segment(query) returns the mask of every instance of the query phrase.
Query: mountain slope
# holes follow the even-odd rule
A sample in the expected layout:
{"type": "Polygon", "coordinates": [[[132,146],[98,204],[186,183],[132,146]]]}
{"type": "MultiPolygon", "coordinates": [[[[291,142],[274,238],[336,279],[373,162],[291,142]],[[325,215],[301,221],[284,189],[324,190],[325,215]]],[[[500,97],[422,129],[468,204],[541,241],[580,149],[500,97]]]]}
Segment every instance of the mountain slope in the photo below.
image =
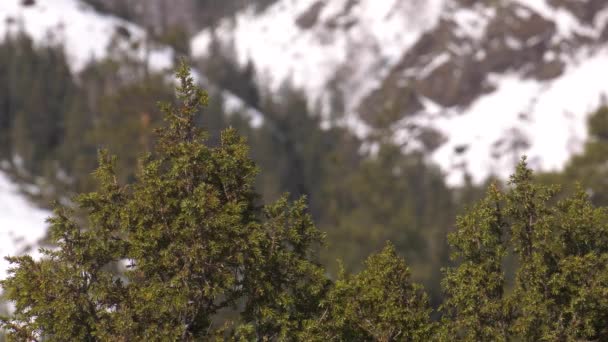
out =
{"type": "Polygon", "coordinates": [[[540,0],[522,0],[479,2],[463,0],[403,1],[346,0],[282,0],[263,12],[243,11],[234,21],[226,20],[215,30],[204,30],[192,40],[192,51],[203,57],[213,39],[234,47],[242,64],[251,59],[263,81],[276,90],[285,79],[306,90],[314,105],[320,101],[327,114],[341,109],[332,106],[336,98],[343,100],[344,118],[342,122],[364,137],[376,129],[391,129],[396,141],[409,149],[424,149],[445,171],[451,184],[461,184],[463,173],[470,173],[478,183],[492,173],[504,178],[510,173],[519,154],[528,154],[534,168],[545,170],[561,168],[570,155],[579,150],[585,138],[585,115],[598,106],[608,87],[596,74],[608,64],[608,53],[603,46],[608,39],[608,1],[540,0]]]}
{"type": "Polygon", "coordinates": [[[22,30],[32,38],[37,44],[63,44],[74,71],[80,71],[90,60],[101,59],[112,53],[110,47],[113,41],[119,45],[115,48],[133,54],[135,58],[147,59],[151,69],[159,71],[172,68],[173,51],[167,47],[157,46],[148,43],[145,31],[141,28],[124,20],[111,16],[99,14],[92,7],[77,0],[34,1],[32,5],[26,5],[20,0],[3,0],[0,4],[0,37],[4,37],[6,33],[12,33],[22,30]]]}
{"type": "Polygon", "coordinates": [[[345,80],[340,80],[339,85],[350,93],[345,106],[351,110],[361,97],[367,93],[374,82],[379,82],[382,78],[399,59],[404,48],[414,44],[423,32],[436,23],[441,0],[426,1],[422,9],[412,3],[397,0],[356,2],[351,0],[325,1],[304,0],[300,1],[285,0],[279,2],[260,14],[251,7],[233,21],[227,19],[214,31],[206,30],[194,37],[192,44],[193,55],[205,55],[214,35],[227,44],[233,43],[241,63],[252,60],[272,89],[277,89],[286,80],[303,89],[316,101],[320,99],[327,103],[330,95],[324,90],[334,81],[344,74],[345,80]],[[420,11],[415,22],[408,22],[408,14],[420,11]]]}

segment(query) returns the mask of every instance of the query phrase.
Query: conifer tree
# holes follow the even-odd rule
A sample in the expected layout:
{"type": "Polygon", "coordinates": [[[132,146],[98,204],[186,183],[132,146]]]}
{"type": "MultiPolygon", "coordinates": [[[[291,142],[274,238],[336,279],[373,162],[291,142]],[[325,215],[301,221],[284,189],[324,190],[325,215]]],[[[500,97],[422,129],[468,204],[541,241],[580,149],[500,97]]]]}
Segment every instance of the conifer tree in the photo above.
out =
{"type": "Polygon", "coordinates": [[[505,321],[503,297],[505,282],[502,264],[506,252],[503,240],[505,225],[502,212],[501,203],[502,195],[495,185],[491,185],[486,198],[479,203],[468,213],[457,218],[457,231],[449,236],[449,242],[453,249],[452,258],[461,262],[459,266],[446,271],[442,284],[446,290],[444,302],[442,307],[445,313],[442,330],[443,340],[449,340],[455,336],[461,336],[463,340],[478,341],[505,341],[507,325],[505,321]]]}
{"type": "MultiPolygon", "coordinates": [[[[445,270],[442,284],[445,295],[439,322],[431,322],[428,298],[420,286],[412,282],[410,270],[391,244],[367,259],[364,270],[354,275],[342,273],[333,285],[312,255],[324,237],[313,223],[303,198],[291,203],[287,194],[272,204],[262,205],[253,185],[258,171],[244,140],[232,129],[223,130],[217,143],[210,144],[206,133],[198,127],[200,111],[207,103],[207,94],[195,86],[184,64],[178,71],[178,105],[160,105],[167,124],[157,130],[157,143],[153,151],[142,158],[134,183],[121,185],[116,158],[101,150],[98,167],[94,174],[99,183],[97,191],[76,197],[76,208],[57,207],[49,223],[53,249],[43,249],[40,261],[28,256],[7,258],[13,265],[6,280],[0,281],[5,298],[13,303],[15,311],[0,318],[0,328],[6,330],[9,339],[23,341],[179,341],[208,340],[261,341],[601,341],[608,340],[608,210],[594,207],[584,190],[558,201],[558,188],[538,184],[523,159],[505,190],[491,186],[486,198],[461,217],[449,239],[456,264],[445,270]],[[515,259],[514,279],[509,283],[505,264],[515,259]],[[84,222],[75,211],[86,213],[84,222]]],[[[395,205],[408,216],[420,212],[422,218],[436,214],[423,198],[427,187],[418,187],[426,178],[430,189],[442,186],[437,175],[424,175],[429,169],[420,164],[407,174],[413,183],[400,188],[394,184],[409,165],[390,162],[392,151],[381,165],[362,170],[374,176],[381,169],[392,174],[383,181],[361,176],[362,199],[373,193],[395,202],[379,205],[377,213],[388,224],[401,221],[387,206],[395,205]],[[410,201],[389,196],[395,189],[420,193],[410,201]]],[[[415,219],[411,225],[429,229],[434,220],[415,219]]],[[[358,219],[360,227],[377,227],[358,219]]],[[[354,211],[353,218],[366,217],[354,211]]]]}
{"type": "Polygon", "coordinates": [[[14,264],[8,278],[1,283],[7,299],[14,303],[15,311],[11,316],[2,318],[2,325],[12,339],[37,341],[174,340],[188,341],[209,339],[217,333],[224,338],[246,336],[261,340],[285,339],[303,328],[302,322],[317,315],[319,301],[328,286],[323,269],[310,259],[311,249],[324,238],[314,226],[302,200],[291,204],[285,198],[268,206],[259,207],[253,185],[257,169],[249,157],[246,142],[232,129],[223,131],[219,146],[211,147],[205,143],[205,134],[195,124],[199,109],[207,103],[207,94],[195,86],[187,68],[183,64],[177,74],[180,84],[177,89],[180,106],[161,105],[167,124],[157,131],[159,141],[153,153],[143,158],[135,184],[125,186],[118,183],[115,170],[116,159],[101,151],[96,177],[100,183],[98,191],[77,197],[76,204],[87,214],[88,223],[83,225],[68,208],[58,207],[50,221],[51,240],[57,245],[56,249],[42,251],[44,257],[37,262],[29,256],[7,258],[14,264]],[[219,328],[222,312],[235,311],[238,317],[221,332],[219,328]],[[112,265],[122,265],[126,270],[117,273],[112,265]]]}
{"type": "Polygon", "coordinates": [[[586,193],[580,190],[574,195],[557,202],[557,188],[540,184],[534,181],[531,171],[523,159],[510,181],[510,188],[502,194],[494,187],[484,200],[468,214],[458,220],[458,230],[449,238],[461,263],[456,267],[447,270],[443,283],[446,295],[443,311],[445,315],[439,339],[447,341],[459,340],[496,341],[602,341],[608,339],[608,215],[606,208],[595,208],[586,193]],[[512,251],[517,265],[513,285],[508,289],[505,284],[505,271],[503,264],[508,251],[512,251]]]}
{"type": "Polygon", "coordinates": [[[347,275],[343,272],[322,304],[324,311],[322,315],[317,321],[309,322],[309,327],[303,340],[321,341],[427,341],[431,339],[435,326],[430,320],[431,309],[428,304],[428,299],[421,286],[411,282],[409,269],[404,262],[397,254],[393,245],[389,243],[382,251],[369,257],[365,262],[366,268],[357,275],[347,275]]]}

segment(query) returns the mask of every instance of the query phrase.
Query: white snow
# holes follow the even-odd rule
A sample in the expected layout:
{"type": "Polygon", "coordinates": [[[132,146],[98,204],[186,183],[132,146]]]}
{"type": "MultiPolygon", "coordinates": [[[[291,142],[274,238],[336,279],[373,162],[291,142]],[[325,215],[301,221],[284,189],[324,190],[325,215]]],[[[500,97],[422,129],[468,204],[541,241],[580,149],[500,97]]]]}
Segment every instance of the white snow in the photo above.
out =
{"type": "MultiPolygon", "coordinates": [[[[251,11],[238,15],[234,21],[224,21],[215,32],[222,43],[233,45],[241,64],[251,59],[261,75],[261,82],[276,90],[286,79],[305,91],[315,102],[326,100],[328,84],[334,77],[341,77],[340,90],[347,94],[346,115],[341,123],[364,138],[371,130],[355,113],[358,102],[384,78],[387,72],[426,30],[432,29],[442,15],[453,19],[456,24],[456,33],[476,41],[483,38],[488,22],[497,12],[481,5],[471,8],[461,8],[446,0],[419,1],[387,0],[362,0],[348,12],[344,12],[345,0],[325,1],[316,24],[306,29],[298,28],[295,19],[317,1],[313,0],[282,0],[261,14],[251,11]]],[[[412,123],[437,129],[447,138],[447,142],[434,152],[431,159],[439,164],[446,173],[449,185],[461,185],[463,172],[468,171],[478,183],[493,174],[505,179],[511,173],[521,154],[528,155],[531,166],[541,170],[555,170],[561,168],[572,155],[580,150],[586,135],[586,116],[599,106],[602,95],[608,92],[608,86],[597,73],[608,65],[608,50],[595,51],[592,55],[590,51],[559,56],[554,52],[547,52],[544,58],[547,62],[558,58],[568,63],[565,72],[558,78],[543,82],[525,78],[518,74],[495,75],[492,79],[496,90],[479,98],[467,108],[443,108],[428,99],[421,99],[426,109],[419,115],[407,118],[395,126],[395,139],[399,144],[409,140],[409,147],[416,145],[404,127],[412,127],[412,123]]],[[[584,24],[564,8],[553,7],[545,0],[513,0],[519,4],[516,14],[525,20],[534,12],[556,23],[556,41],[567,41],[579,35],[596,38],[608,21],[608,10],[599,13],[594,23],[584,24]]],[[[447,61],[450,53],[454,55],[470,51],[470,45],[450,43],[446,52],[431,59],[419,69],[403,72],[421,77],[447,61]]],[[[192,41],[192,50],[196,56],[205,56],[212,36],[211,31],[202,31],[192,41]]],[[[506,44],[514,50],[535,42],[536,36],[525,43],[506,36],[506,44]]],[[[476,58],[483,58],[483,52],[477,52],[476,58]]]]}
{"type": "Polygon", "coordinates": [[[52,214],[48,211],[40,209],[31,204],[24,196],[20,194],[17,187],[4,173],[0,172],[0,258],[0,279],[5,279],[10,264],[3,258],[6,256],[15,256],[27,252],[34,257],[38,257],[37,244],[45,235],[47,228],[45,220],[52,214]]]}
{"type": "Polygon", "coordinates": [[[513,37],[509,36],[508,36],[506,37],[505,38],[505,42],[508,47],[512,50],[520,50],[522,47],[522,45],[520,41],[513,37]]]}
{"type": "MultiPolygon", "coordinates": [[[[74,72],[80,71],[92,59],[100,59],[107,56],[109,46],[119,27],[126,28],[130,34],[129,42],[122,42],[124,48],[130,42],[139,42],[140,46],[133,54],[143,60],[146,55],[146,33],[141,27],[115,17],[101,14],[95,11],[88,5],[78,0],[36,0],[34,5],[24,7],[21,0],[0,0],[0,39],[3,39],[6,32],[13,33],[22,30],[30,36],[38,44],[63,44],[74,72]]],[[[173,51],[167,47],[156,47],[149,45],[149,65],[152,70],[160,71],[173,68],[173,51]]]]}
{"type": "MultiPolygon", "coordinates": [[[[321,11],[317,22],[313,27],[303,30],[296,23],[298,17],[314,4],[316,0],[281,0],[259,15],[252,10],[237,15],[235,21],[225,20],[215,32],[222,42],[233,44],[240,62],[253,61],[263,82],[275,91],[285,81],[290,81],[293,85],[306,91],[312,99],[311,103],[326,102],[326,85],[336,77],[341,79],[341,86],[348,91],[346,110],[353,110],[360,100],[388,71],[399,59],[404,51],[416,41],[421,34],[434,26],[438,19],[443,5],[443,0],[429,0],[424,2],[395,0],[361,0],[346,13],[345,7],[349,0],[337,0],[327,1],[321,11]]],[[[207,55],[212,34],[208,29],[198,34],[192,41],[192,51],[195,56],[207,55]]]]}
{"type": "Polygon", "coordinates": [[[607,7],[597,13],[594,20],[594,26],[597,31],[599,36],[603,30],[608,24],[608,7],[607,7]]]}
{"type": "Polygon", "coordinates": [[[432,72],[450,60],[450,55],[447,53],[442,53],[430,61],[423,69],[418,72],[416,72],[416,77],[419,79],[423,79],[430,75],[432,72]]]}
{"type": "Polygon", "coordinates": [[[483,38],[490,18],[494,13],[485,13],[477,8],[476,9],[470,8],[460,8],[450,13],[446,13],[443,15],[453,20],[457,25],[457,32],[461,35],[472,39],[478,41],[483,38]]]}
{"type": "Polygon", "coordinates": [[[440,165],[443,170],[449,170],[447,181],[452,185],[461,184],[464,169],[469,170],[475,182],[481,182],[492,173],[505,180],[512,172],[521,154],[526,154],[532,167],[543,171],[557,170],[564,166],[568,159],[574,154],[581,151],[586,137],[586,116],[601,106],[603,97],[608,93],[608,85],[598,74],[598,70],[604,70],[608,64],[608,49],[604,49],[588,57],[585,52],[581,52],[577,62],[569,65],[563,75],[552,81],[544,82],[523,79],[517,75],[502,75],[495,77],[496,91],[479,98],[470,107],[463,110],[447,110],[427,104],[427,114],[415,119],[437,129],[447,137],[448,141],[433,154],[432,159],[440,165]],[[454,151],[458,146],[466,146],[466,151],[459,155],[454,151]],[[528,145],[514,146],[515,140],[524,140],[528,145]]]}
{"type": "MultiPolygon", "coordinates": [[[[240,64],[252,60],[262,83],[276,91],[286,80],[307,92],[313,105],[328,103],[328,84],[339,78],[338,89],[345,94],[347,113],[339,124],[349,127],[361,137],[368,136],[370,129],[355,113],[359,101],[380,83],[386,74],[421,35],[435,26],[442,14],[453,17],[459,33],[475,40],[483,37],[489,19],[495,14],[489,9],[459,9],[449,14],[449,0],[361,0],[346,11],[347,0],[280,0],[260,14],[251,9],[238,14],[234,20],[224,20],[215,31],[222,42],[234,45],[240,64]],[[324,1],[317,22],[309,29],[298,28],[297,18],[318,1],[324,1]]],[[[446,171],[450,185],[460,184],[465,170],[471,173],[475,181],[482,181],[491,173],[505,179],[511,172],[520,154],[527,154],[533,167],[543,170],[559,170],[573,153],[579,152],[586,136],[585,117],[599,106],[603,94],[608,93],[608,86],[598,74],[608,63],[608,48],[591,53],[582,52],[570,57],[548,51],[543,58],[547,61],[559,58],[567,63],[566,71],[558,78],[543,82],[526,79],[519,74],[493,75],[496,91],[482,96],[467,108],[443,108],[427,99],[422,99],[426,110],[420,115],[407,118],[396,126],[416,123],[439,130],[448,140],[430,157],[446,171]],[[464,147],[464,153],[455,153],[464,147]]],[[[37,0],[35,6],[23,7],[20,0],[0,0],[0,39],[8,32],[24,29],[39,44],[63,43],[76,72],[92,58],[101,58],[107,55],[107,48],[118,27],[128,28],[132,41],[145,42],[145,31],[138,26],[114,17],[100,14],[78,0],[37,0]]],[[[531,10],[556,23],[557,31],[556,40],[569,40],[580,34],[596,38],[608,21],[608,9],[599,13],[592,24],[583,24],[567,10],[549,5],[547,0],[513,0],[524,7],[517,9],[517,15],[523,18],[530,17],[531,10]]],[[[167,47],[151,48],[149,60],[154,70],[172,69],[173,52],[167,47]]],[[[450,53],[457,55],[472,47],[450,43],[448,51],[433,58],[420,70],[410,70],[415,75],[424,74],[446,62],[450,53]]],[[[205,56],[212,38],[211,31],[202,31],[191,41],[192,51],[197,56],[205,56]]],[[[0,206],[11,209],[8,199],[18,198],[15,188],[4,178],[0,178],[0,206]]],[[[223,91],[224,106],[230,111],[241,111],[248,108],[234,95],[223,91]]],[[[262,123],[262,115],[254,110],[246,110],[254,125],[262,123]]],[[[506,43],[513,48],[521,49],[523,43],[507,37],[506,43]]],[[[403,129],[395,134],[397,142],[410,138],[403,129]]],[[[22,198],[16,202],[16,208],[26,208],[27,202],[22,198]]],[[[142,59],[145,52],[142,48],[134,52],[142,59]]],[[[475,58],[484,58],[484,51],[478,51],[475,58]]],[[[15,247],[15,251],[26,246],[25,242],[15,247]]]]}
{"type": "Polygon", "coordinates": [[[225,112],[229,115],[236,113],[242,114],[248,121],[251,127],[256,128],[260,127],[264,121],[264,117],[262,113],[255,109],[249,106],[237,96],[227,91],[222,91],[222,99],[225,112]]]}
{"type": "Polygon", "coordinates": [[[524,8],[518,7],[517,9],[516,7],[515,13],[517,16],[525,20],[531,17],[532,13],[526,8],[524,8]]]}
{"type": "MultiPolygon", "coordinates": [[[[241,99],[238,96],[227,90],[219,89],[205,76],[201,74],[197,69],[191,69],[191,75],[195,83],[201,85],[201,87],[209,91],[218,91],[224,110],[227,115],[232,115],[236,113],[243,115],[244,118],[247,119],[250,125],[255,128],[260,127],[264,121],[264,115],[256,109],[250,106],[241,99]]],[[[173,78],[171,81],[178,85],[178,78],[173,78]]]]}

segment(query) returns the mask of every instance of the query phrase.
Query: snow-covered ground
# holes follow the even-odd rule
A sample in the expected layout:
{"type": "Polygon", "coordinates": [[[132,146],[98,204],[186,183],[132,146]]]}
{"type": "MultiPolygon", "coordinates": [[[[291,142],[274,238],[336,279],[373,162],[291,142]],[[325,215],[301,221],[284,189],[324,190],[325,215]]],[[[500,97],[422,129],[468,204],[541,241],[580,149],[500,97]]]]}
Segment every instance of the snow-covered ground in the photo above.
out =
{"type": "Polygon", "coordinates": [[[6,256],[15,256],[26,252],[34,257],[38,256],[37,246],[39,241],[45,236],[47,228],[46,220],[51,214],[49,211],[43,210],[36,207],[27,200],[19,191],[16,185],[4,174],[0,171],[0,258],[0,279],[5,279],[10,264],[3,258],[6,256]]]}

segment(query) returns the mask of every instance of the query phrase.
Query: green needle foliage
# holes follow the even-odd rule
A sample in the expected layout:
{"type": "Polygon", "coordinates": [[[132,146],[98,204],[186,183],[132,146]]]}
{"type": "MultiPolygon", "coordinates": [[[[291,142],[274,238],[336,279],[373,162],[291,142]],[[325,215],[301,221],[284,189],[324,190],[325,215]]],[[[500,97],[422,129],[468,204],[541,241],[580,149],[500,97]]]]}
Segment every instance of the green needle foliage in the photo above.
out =
{"type": "Polygon", "coordinates": [[[393,246],[389,244],[379,253],[371,256],[365,261],[366,268],[357,275],[351,276],[342,273],[322,305],[324,312],[318,321],[311,325],[305,340],[316,341],[426,341],[430,339],[434,326],[430,321],[431,310],[428,303],[428,299],[421,286],[411,283],[409,269],[404,262],[397,254],[393,246]]]}
{"type": "Polygon", "coordinates": [[[312,250],[324,237],[312,223],[303,200],[291,203],[284,199],[263,207],[256,204],[257,196],[252,186],[258,170],[249,157],[246,142],[231,129],[222,132],[220,146],[208,147],[205,134],[194,125],[200,108],[207,103],[207,95],[193,84],[188,68],[183,65],[176,74],[181,84],[176,90],[181,106],[161,105],[167,121],[166,127],[158,130],[159,142],[153,154],[142,159],[142,167],[133,185],[125,186],[117,183],[114,169],[115,159],[102,151],[99,159],[100,165],[95,174],[100,183],[99,190],[76,198],[77,207],[87,214],[88,222],[82,225],[70,210],[58,207],[50,221],[51,238],[58,248],[42,251],[44,257],[38,262],[28,256],[8,258],[13,264],[9,278],[1,282],[6,298],[16,304],[12,316],[2,319],[2,325],[12,339],[39,341],[143,341],[206,340],[219,333],[222,338],[245,332],[256,339],[267,340],[295,335],[302,323],[316,314],[319,298],[323,296],[329,283],[322,268],[310,259],[312,250]],[[217,327],[228,321],[227,317],[235,317],[222,336],[217,327]]]}
{"type": "Polygon", "coordinates": [[[444,317],[438,338],[447,341],[459,340],[470,341],[608,341],[608,213],[605,208],[595,208],[586,193],[579,189],[575,195],[560,201],[556,199],[557,189],[535,183],[531,172],[523,159],[510,181],[510,189],[503,194],[492,186],[486,199],[458,220],[457,231],[450,236],[450,243],[455,249],[454,258],[461,262],[458,266],[447,270],[443,281],[446,297],[443,307],[444,317]],[[506,288],[504,262],[508,251],[512,251],[517,267],[513,286],[506,288]]]}
{"type": "Polygon", "coordinates": [[[116,159],[103,150],[99,156],[99,167],[94,174],[99,183],[97,191],[76,197],[74,209],[58,207],[50,220],[50,237],[56,248],[41,250],[43,256],[38,262],[29,256],[7,258],[13,265],[8,278],[0,282],[6,299],[14,303],[14,311],[0,320],[9,340],[24,341],[495,341],[608,341],[608,210],[594,207],[584,190],[559,201],[557,188],[537,184],[523,159],[505,191],[491,185],[486,198],[457,220],[456,229],[449,237],[454,265],[444,270],[442,285],[445,296],[434,323],[428,299],[421,286],[412,282],[409,268],[390,243],[380,252],[368,258],[360,274],[341,274],[333,284],[314,256],[325,236],[314,225],[303,198],[291,203],[286,195],[270,205],[262,205],[253,185],[257,172],[245,142],[233,129],[224,130],[217,144],[209,144],[206,133],[197,127],[199,111],[207,104],[207,95],[193,84],[188,68],[183,64],[177,73],[179,106],[161,105],[167,125],[157,130],[158,142],[153,152],[142,158],[135,182],[122,186],[115,170],[116,159]]]}
{"type": "Polygon", "coordinates": [[[446,291],[443,306],[446,316],[443,327],[446,341],[455,336],[461,336],[462,340],[479,341],[502,341],[506,339],[503,296],[505,283],[504,274],[502,268],[502,261],[505,254],[505,248],[502,235],[506,225],[503,218],[501,203],[502,195],[495,186],[491,186],[486,197],[467,214],[458,218],[457,223],[457,231],[449,236],[449,242],[453,249],[453,258],[459,258],[461,263],[458,267],[446,270],[442,283],[446,291]]]}

